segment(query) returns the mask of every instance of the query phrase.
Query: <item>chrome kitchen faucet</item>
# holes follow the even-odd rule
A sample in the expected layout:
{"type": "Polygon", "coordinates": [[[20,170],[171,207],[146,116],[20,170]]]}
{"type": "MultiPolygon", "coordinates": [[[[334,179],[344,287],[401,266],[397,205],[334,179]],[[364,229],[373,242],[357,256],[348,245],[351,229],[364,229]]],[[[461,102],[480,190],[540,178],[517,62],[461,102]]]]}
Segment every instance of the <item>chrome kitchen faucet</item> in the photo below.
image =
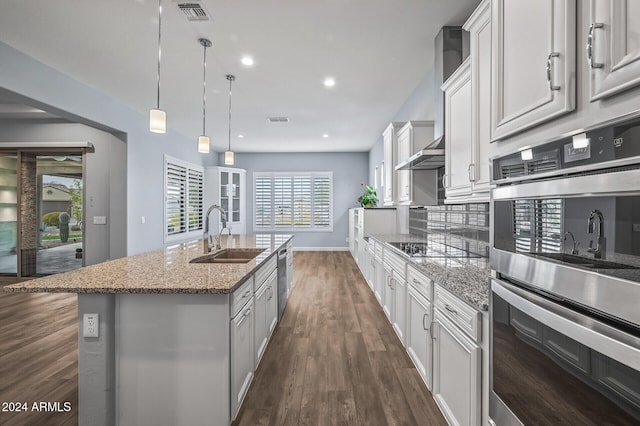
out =
{"type": "Polygon", "coordinates": [[[219,206],[214,204],[209,207],[206,213],[205,218],[205,226],[203,238],[204,240],[204,253],[206,254],[211,252],[212,246],[217,250],[222,248],[220,243],[222,231],[227,227],[227,215],[223,208],[219,206]],[[209,219],[210,215],[213,210],[218,210],[220,213],[220,218],[222,226],[218,235],[216,239],[215,236],[209,234],[209,219]],[[213,243],[215,239],[215,245],[213,243]]]}

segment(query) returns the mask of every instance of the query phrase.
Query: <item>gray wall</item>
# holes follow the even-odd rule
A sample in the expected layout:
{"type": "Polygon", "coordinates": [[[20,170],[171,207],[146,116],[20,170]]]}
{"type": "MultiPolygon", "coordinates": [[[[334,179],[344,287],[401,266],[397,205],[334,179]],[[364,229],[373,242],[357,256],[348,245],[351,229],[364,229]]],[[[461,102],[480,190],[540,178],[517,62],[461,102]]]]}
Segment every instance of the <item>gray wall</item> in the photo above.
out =
{"type": "MultiPolygon", "coordinates": [[[[369,152],[369,182],[374,183],[374,177],[375,167],[380,165],[383,160],[383,142],[382,133],[391,121],[398,122],[414,120],[434,120],[434,115],[435,95],[441,93],[440,89],[436,92],[433,70],[430,70],[424,77],[397,112],[395,116],[390,118],[389,122],[385,123],[381,123],[380,135],[377,141],[369,152]]],[[[424,147],[415,147],[416,150],[424,147]]]]}
{"type": "Polygon", "coordinates": [[[344,153],[237,153],[235,167],[247,169],[247,233],[253,232],[254,210],[253,202],[254,198],[253,177],[253,172],[287,172],[310,171],[333,171],[333,232],[298,232],[293,241],[294,247],[301,248],[317,247],[318,248],[347,248],[348,226],[348,209],[352,207],[360,207],[356,200],[362,193],[361,183],[367,183],[368,163],[368,153],[344,153]]]}
{"type": "MultiPolygon", "coordinates": [[[[170,130],[165,134],[155,134],[148,131],[148,115],[134,110],[107,95],[68,76],[40,62],[5,44],[0,42],[0,87],[33,100],[32,104],[77,122],[101,129],[114,134],[126,141],[126,204],[127,254],[131,255],[163,247],[163,206],[164,200],[163,155],[167,154],[198,165],[214,165],[217,160],[197,153],[196,141],[170,130]],[[145,223],[140,220],[144,215],[145,223]]],[[[156,94],[150,86],[148,104],[154,106],[156,94]]],[[[168,124],[171,125],[171,115],[168,111],[168,124]]],[[[114,152],[116,158],[121,155],[114,152]]]]}
{"type": "Polygon", "coordinates": [[[85,233],[84,238],[85,264],[89,265],[124,256],[127,252],[126,238],[127,234],[126,207],[126,144],[111,134],[103,131],[80,124],[53,124],[15,123],[0,121],[0,146],[5,142],[65,142],[88,141],[94,145],[95,152],[86,154],[84,195],[85,207],[85,233]],[[93,225],[93,216],[107,216],[107,225],[93,225]]]}

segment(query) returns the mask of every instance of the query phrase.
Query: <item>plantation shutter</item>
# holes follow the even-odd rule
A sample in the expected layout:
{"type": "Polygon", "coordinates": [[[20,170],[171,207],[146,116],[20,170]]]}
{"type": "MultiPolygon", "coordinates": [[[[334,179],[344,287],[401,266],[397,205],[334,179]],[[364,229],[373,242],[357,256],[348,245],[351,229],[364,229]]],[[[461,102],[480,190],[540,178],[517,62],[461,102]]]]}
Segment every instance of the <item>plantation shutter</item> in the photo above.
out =
{"type": "Polygon", "coordinates": [[[331,224],[331,176],[316,176],[314,180],[314,201],[313,222],[316,227],[329,227],[331,224]]]}
{"type": "Polygon", "coordinates": [[[274,189],[275,227],[283,227],[290,228],[292,225],[291,217],[292,191],[291,184],[292,178],[289,176],[274,176],[274,189]]]}
{"type": "Polygon", "coordinates": [[[165,239],[169,240],[183,238],[185,233],[200,231],[203,227],[203,205],[204,171],[201,167],[189,164],[180,160],[165,156],[165,226],[166,232],[165,239]]]}
{"type": "Polygon", "coordinates": [[[311,226],[311,176],[294,176],[293,181],[293,196],[294,226],[298,227],[311,226]]]}
{"type": "Polygon", "coordinates": [[[255,189],[254,193],[255,203],[255,228],[271,228],[273,208],[272,207],[273,203],[272,196],[272,176],[257,175],[255,178],[255,189]]]}
{"type": "Polygon", "coordinates": [[[516,245],[516,252],[528,253],[531,252],[560,252],[562,249],[562,210],[563,208],[561,199],[547,199],[543,200],[516,200],[513,202],[514,226],[514,234],[516,245]]]}
{"type": "Polygon", "coordinates": [[[332,204],[332,174],[328,172],[302,173],[266,173],[256,172],[254,176],[254,185],[255,212],[254,229],[259,230],[332,230],[331,208],[332,204]]]}
{"type": "Polygon", "coordinates": [[[188,169],[188,230],[191,231],[201,230],[203,227],[203,188],[204,174],[198,170],[188,169]]]}
{"type": "Polygon", "coordinates": [[[168,162],[166,166],[166,213],[167,235],[173,235],[185,232],[186,226],[184,219],[186,204],[186,180],[187,168],[173,163],[168,162]]]}

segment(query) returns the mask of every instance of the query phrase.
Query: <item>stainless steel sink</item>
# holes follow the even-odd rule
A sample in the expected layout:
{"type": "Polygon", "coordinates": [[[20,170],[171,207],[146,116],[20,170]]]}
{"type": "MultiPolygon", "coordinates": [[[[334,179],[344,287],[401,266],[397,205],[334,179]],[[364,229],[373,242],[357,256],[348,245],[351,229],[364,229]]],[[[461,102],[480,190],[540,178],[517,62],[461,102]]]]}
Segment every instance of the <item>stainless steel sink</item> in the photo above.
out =
{"type": "Polygon", "coordinates": [[[640,269],[640,268],[635,266],[602,260],[561,253],[531,253],[532,255],[546,258],[560,262],[570,264],[578,267],[582,267],[592,269],[640,269]]]}
{"type": "Polygon", "coordinates": [[[266,249],[260,248],[229,248],[220,250],[213,253],[198,257],[191,260],[190,263],[247,263],[256,257],[266,249]]]}

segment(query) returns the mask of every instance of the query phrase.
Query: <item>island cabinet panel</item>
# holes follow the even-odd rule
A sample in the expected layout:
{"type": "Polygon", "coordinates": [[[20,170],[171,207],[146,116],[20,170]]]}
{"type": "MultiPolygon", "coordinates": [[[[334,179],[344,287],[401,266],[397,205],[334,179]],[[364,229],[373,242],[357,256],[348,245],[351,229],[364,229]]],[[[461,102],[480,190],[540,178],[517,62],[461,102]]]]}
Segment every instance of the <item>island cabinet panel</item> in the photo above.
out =
{"type": "Polygon", "coordinates": [[[254,347],[256,367],[259,363],[265,351],[270,337],[277,323],[277,317],[278,313],[277,306],[277,270],[273,269],[270,275],[260,283],[256,283],[257,289],[255,293],[255,313],[254,317],[255,329],[255,343],[254,347]]]}
{"type": "Polygon", "coordinates": [[[231,332],[231,410],[232,418],[235,419],[253,378],[254,368],[254,301],[252,297],[251,299],[245,306],[231,321],[230,334],[231,332]]]}
{"type": "MultiPolygon", "coordinates": [[[[116,335],[115,350],[117,425],[131,425],[202,424],[202,419],[212,419],[211,424],[225,425],[230,423],[229,372],[229,295],[181,294],[117,294],[116,299],[116,314],[115,325],[116,335]]],[[[91,350],[88,346],[91,342],[81,342],[82,350],[91,350]]],[[[93,404],[98,401],[92,400],[86,402],[93,404]]]]}

